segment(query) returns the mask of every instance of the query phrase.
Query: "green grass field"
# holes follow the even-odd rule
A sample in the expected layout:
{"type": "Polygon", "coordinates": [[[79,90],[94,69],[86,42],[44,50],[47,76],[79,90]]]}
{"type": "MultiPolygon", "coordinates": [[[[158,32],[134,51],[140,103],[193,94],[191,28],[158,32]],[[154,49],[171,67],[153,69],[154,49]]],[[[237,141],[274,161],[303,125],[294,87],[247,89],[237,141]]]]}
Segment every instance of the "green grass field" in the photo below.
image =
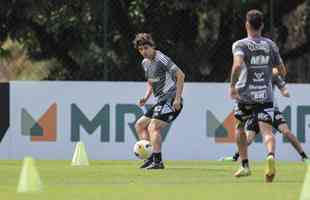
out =
{"type": "Polygon", "coordinates": [[[174,199],[179,200],[201,199],[222,200],[298,200],[301,190],[306,169],[306,164],[299,162],[277,162],[277,176],[274,183],[268,184],[264,182],[264,162],[259,162],[251,163],[252,171],[252,176],[238,179],[231,176],[238,166],[236,163],[226,163],[215,161],[166,161],[166,170],[158,171],[149,171],[137,169],[137,166],[142,162],[136,161],[92,161],[88,167],[70,167],[70,161],[36,161],[36,165],[39,171],[44,187],[43,192],[32,194],[16,194],[16,190],[19,176],[22,164],[22,161],[0,161],[0,200],[28,199],[77,200],[93,200],[100,199],[115,200],[113,199],[132,200],[142,199],[151,200],[170,200],[174,199]]]}

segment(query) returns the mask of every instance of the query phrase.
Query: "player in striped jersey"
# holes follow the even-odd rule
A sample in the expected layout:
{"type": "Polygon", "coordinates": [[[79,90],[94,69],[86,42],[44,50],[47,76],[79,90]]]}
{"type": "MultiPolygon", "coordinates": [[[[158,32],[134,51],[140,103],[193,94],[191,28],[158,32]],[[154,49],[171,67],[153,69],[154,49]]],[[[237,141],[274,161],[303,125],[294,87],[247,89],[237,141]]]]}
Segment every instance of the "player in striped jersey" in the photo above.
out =
{"type": "Polygon", "coordinates": [[[145,96],[139,100],[139,105],[143,107],[152,94],[156,99],[155,105],[149,110],[136,122],[135,127],[140,139],[150,140],[153,147],[153,153],[150,158],[148,158],[140,168],[153,169],[164,169],[164,165],[162,161],[161,146],[161,135],[160,131],[174,120],[175,120],[180,113],[183,107],[182,100],[182,95],[185,76],[181,69],[167,56],[155,48],[155,44],[150,34],[146,33],[138,33],[133,42],[135,47],[143,57],[142,65],[145,72],[145,76],[147,80],[147,90],[145,96]]]}

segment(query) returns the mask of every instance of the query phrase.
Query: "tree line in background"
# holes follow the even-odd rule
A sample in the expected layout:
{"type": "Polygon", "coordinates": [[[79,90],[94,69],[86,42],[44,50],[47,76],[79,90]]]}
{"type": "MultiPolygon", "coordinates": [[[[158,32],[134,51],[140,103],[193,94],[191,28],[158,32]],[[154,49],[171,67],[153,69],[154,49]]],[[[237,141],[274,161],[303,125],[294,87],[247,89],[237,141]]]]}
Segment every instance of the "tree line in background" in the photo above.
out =
{"type": "Polygon", "coordinates": [[[245,36],[244,23],[244,17],[248,9],[256,8],[262,10],[265,14],[265,35],[275,40],[279,46],[285,62],[289,69],[288,82],[310,83],[310,0],[296,0],[292,1],[270,0],[197,0],[193,1],[181,0],[168,0],[162,1],[144,0],[12,0],[0,0],[0,7],[1,73],[9,79],[62,80],[99,80],[122,81],[144,81],[144,73],[140,64],[141,58],[131,44],[136,32],[148,32],[152,33],[158,48],[170,56],[183,70],[187,75],[187,81],[208,82],[221,82],[229,80],[232,61],[231,46],[233,42],[245,36]]]}

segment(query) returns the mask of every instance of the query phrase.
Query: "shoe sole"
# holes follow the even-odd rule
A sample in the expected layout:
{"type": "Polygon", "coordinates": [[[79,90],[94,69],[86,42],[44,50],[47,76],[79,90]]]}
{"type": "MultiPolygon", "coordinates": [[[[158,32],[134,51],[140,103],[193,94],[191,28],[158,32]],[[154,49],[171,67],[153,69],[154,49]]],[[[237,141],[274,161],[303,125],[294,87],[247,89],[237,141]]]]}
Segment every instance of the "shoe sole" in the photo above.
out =
{"type": "Polygon", "coordinates": [[[267,160],[267,168],[265,174],[265,181],[268,182],[273,182],[275,175],[276,171],[275,166],[275,161],[273,157],[268,157],[267,160]]]}
{"type": "Polygon", "coordinates": [[[149,166],[140,166],[139,169],[145,169],[151,165],[147,165],[149,166]]]}
{"type": "Polygon", "coordinates": [[[163,165],[162,167],[150,168],[144,168],[147,170],[164,170],[165,168],[163,165]]]}
{"type": "Polygon", "coordinates": [[[145,161],[145,163],[138,168],[143,169],[144,169],[152,165],[152,162],[145,161]],[[149,163],[146,163],[147,162],[149,163]]]}
{"type": "Polygon", "coordinates": [[[164,168],[148,168],[145,170],[164,170],[164,168]]]}

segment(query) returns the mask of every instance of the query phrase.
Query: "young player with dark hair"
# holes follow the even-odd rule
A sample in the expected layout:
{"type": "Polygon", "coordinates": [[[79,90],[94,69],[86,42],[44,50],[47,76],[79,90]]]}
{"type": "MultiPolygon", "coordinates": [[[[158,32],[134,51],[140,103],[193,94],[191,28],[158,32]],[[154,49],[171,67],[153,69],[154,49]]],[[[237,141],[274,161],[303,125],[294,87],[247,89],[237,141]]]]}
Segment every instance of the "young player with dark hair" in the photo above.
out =
{"type": "Polygon", "coordinates": [[[178,117],[183,107],[182,101],[182,95],[185,76],[181,69],[167,56],[158,50],[156,50],[155,42],[150,34],[146,33],[138,33],[133,42],[135,47],[143,57],[142,65],[147,79],[147,90],[145,96],[139,100],[139,105],[143,107],[152,94],[153,94],[156,99],[156,104],[149,110],[136,122],[135,127],[140,139],[149,140],[153,146],[153,153],[150,158],[148,158],[140,168],[153,169],[164,169],[164,165],[162,160],[161,145],[161,129],[165,127],[178,117]]]}

